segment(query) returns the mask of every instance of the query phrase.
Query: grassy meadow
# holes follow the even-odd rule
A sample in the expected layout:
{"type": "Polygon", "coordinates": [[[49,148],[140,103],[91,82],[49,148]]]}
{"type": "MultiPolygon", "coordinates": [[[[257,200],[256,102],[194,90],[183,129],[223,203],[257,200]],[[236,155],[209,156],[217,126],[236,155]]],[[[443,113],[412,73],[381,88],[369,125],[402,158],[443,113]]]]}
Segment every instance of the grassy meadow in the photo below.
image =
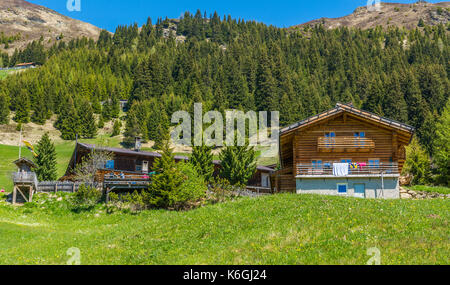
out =
{"type": "Polygon", "coordinates": [[[176,212],[161,210],[153,210],[135,214],[119,212],[107,214],[104,207],[100,205],[91,212],[73,213],[67,206],[68,194],[58,194],[64,199],[59,202],[44,195],[34,203],[19,207],[0,202],[0,242],[2,249],[0,256],[0,264],[66,264],[68,259],[67,250],[74,247],[81,251],[81,264],[264,264],[366,264],[368,260],[367,249],[376,247],[381,251],[381,264],[448,264],[450,253],[449,201],[445,199],[431,200],[379,200],[306,195],[283,194],[252,199],[243,198],[230,202],[202,207],[188,212],[176,212]]]}

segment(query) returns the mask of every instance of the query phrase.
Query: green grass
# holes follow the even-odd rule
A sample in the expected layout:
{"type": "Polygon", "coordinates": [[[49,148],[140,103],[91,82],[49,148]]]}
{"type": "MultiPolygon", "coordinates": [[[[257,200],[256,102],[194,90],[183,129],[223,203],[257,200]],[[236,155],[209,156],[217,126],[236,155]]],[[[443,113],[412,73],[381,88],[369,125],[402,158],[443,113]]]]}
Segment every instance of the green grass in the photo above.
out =
{"type": "Polygon", "coordinates": [[[427,192],[434,193],[446,194],[450,194],[450,188],[441,186],[430,186],[416,185],[418,186],[414,186],[406,187],[409,189],[415,191],[427,192]]]}
{"type": "Polygon", "coordinates": [[[10,71],[4,70],[0,70],[0,80],[1,80],[7,77],[7,76],[9,72],[10,71]]]}
{"type": "Polygon", "coordinates": [[[245,198],[232,202],[208,206],[187,212],[172,212],[160,210],[147,211],[136,215],[120,213],[108,215],[100,205],[95,211],[77,214],[66,209],[64,202],[48,202],[16,207],[0,203],[0,242],[2,246],[0,264],[65,264],[69,258],[66,253],[69,248],[75,247],[81,250],[81,264],[366,264],[368,260],[367,249],[375,246],[381,251],[381,264],[448,264],[450,259],[449,201],[445,199],[427,200],[379,200],[307,195],[283,194],[254,199],[245,198]]]}

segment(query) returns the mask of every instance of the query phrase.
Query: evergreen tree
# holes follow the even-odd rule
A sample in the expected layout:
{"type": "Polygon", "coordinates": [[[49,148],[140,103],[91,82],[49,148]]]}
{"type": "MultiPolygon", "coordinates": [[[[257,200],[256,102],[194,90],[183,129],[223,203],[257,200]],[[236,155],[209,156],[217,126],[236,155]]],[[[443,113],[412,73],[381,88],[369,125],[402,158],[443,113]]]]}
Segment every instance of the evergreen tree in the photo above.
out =
{"type": "Polygon", "coordinates": [[[439,120],[436,125],[436,138],[434,141],[434,151],[435,159],[438,169],[439,182],[445,185],[450,186],[450,99],[448,99],[447,103],[439,120]]]}
{"type": "Polygon", "coordinates": [[[165,208],[169,207],[171,202],[170,197],[171,192],[174,192],[182,183],[184,179],[182,174],[179,170],[177,163],[176,164],[175,159],[172,148],[170,149],[169,141],[166,140],[163,144],[162,151],[162,157],[156,159],[154,164],[154,168],[157,174],[153,176],[151,185],[149,189],[150,194],[149,200],[150,204],[156,207],[161,208],[165,208]]]}
{"type": "Polygon", "coordinates": [[[48,133],[45,133],[37,144],[36,149],[37,156],[35,160],[37,167],[36,173],[38,177],[39,181],[53,181],[57,179],[56,164],[56,152],[55,147],[49,137],[48,133]]]}
{"type": "Polygon", "coordinates": [[[21,123],[28,123],[30,120],[30,101],[29,96],[27,91],[28,90],[21,88],[18,95],[15,99],[16,104],[15,105],[15,109],[16,113],[14,119],[16,122],[21,123]]]}
{"type": "Polygon", "coordinates": [[[253,147],[249,147],[249,143],[248,140],[244,146],[226,146],[224,150],[220,154],[221,165],[220,176],[225,179],[226,179],[233,185],[246,185],[250,178],[255,174],[256,170],[256,153],[253,147]]]}
{"type": "Polygon", "coordinates": [[[193,147],[192,158],[191,156],[190,162],[194,167],[197,170],[198,174],[202,175],[205,179],[205,181],[211,181],[212,177],[213,177],[214,169],[212,149],[211,148],[204,145],[203,146],[199,146],[193,147]]]}
{"type": "Polygon", "coordinates": [[[84,103],[83,104],[83,108],[80,108],[78,114],[80,122],[81,136],[84,138],[95,138],[97,134],[97,126],[96,122],[92,108],[89,103],[90,102],[86,102],[84,103]]]}
{"type": "Polygon", "coordinates": [[[429,182],[430,178],[430,162],[428,157],[425,151],[421,147],[417,139],[415,137],[411,144],[407,147],[406,152],[407,158],[404,169],[404,172],[413,175],[412,185],[425,184],[429,182]]]}
{"type": "Polygon", "coordinates": [[[0,125],[9,123],[9,112],[10,114],[9,105],[9,99],[7,95],[3,92],[0,89],[0,125]]]}
{"type": "Polygon", "coordinates": [[[113,127],[113,131],[111,136],[116,136],[120,135],[122,124],[120,120],[115,120],[113,127]]]}

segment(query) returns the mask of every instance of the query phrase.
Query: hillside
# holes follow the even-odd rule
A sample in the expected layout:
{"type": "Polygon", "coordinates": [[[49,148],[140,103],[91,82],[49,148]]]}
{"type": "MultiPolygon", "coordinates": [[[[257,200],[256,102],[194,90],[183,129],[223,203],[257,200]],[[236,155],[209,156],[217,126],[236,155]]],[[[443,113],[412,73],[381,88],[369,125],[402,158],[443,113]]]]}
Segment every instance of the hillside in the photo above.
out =
{"type": "Polygon", "coordinates": [[[70,248],[77,247],[81,254],[81,264],[228,264],[242,265],[251,264],[269,265],[336,264],[366,264],[371,257],[366,253],[369,248],[377,247],[381,252],[381,264],[447,264],[449,259],[448,223],[449,219],[448,201],[443,199],[419,201],[409,200],[399,200],[395,201],[285,194],[254,199],[244,198],[236,201],[209,206],[186,212],[179,212],[155,210],[134,214],[118,212],[107,214],[103,205],[90,212],[74,213],[67,208],[67,195],[60,201],[43,196],[32,204],[17,208],[0,201],[0,219],[2,252],[0,264],[65,264],[70,257],[65,252],[70,248]]]}
{"type": "MultiPolygon", "coordinates": [[[[57,40],[58,36],[63,35],[63,40],[68,41],[72,39],[83,37],[91,38],[97,40],[101,30],[93,25],[67,17],[45,7],[33,4],[23,0],[0,0],[0,33],[3,32],[5,36],[14,36],[20,33],[20,39],[11,43],[6,51],[11,55],[17,47],[19,50],[24,48],[28,43],[34,40],[39,40],[42,35],[44,42],[47,46],[54,44],[57,40]]],[[[0,45],[0,51],[5,51],[4,45],[0,45]]]]}
{"type": "Polygon", "coordinates": [[[357,8],[352,14],[338,18],[322,18],[292,27],[295,28],[302,28],[308,26],[314,26],[322,23],[326,29],[330,29],[342,27],[349,27],[365,29],[369,29],[378,26],[386,27],[390,26],[403,27],[409,29],[415,29],[418,25],[421,18],[425,25],[430,25],[447,24],[450,20],[450,2],[443,2],[434,4],[423,1],[419,1],[414,4],[381,3],[381,11],[369,11],[366,6],[357,8]]]}

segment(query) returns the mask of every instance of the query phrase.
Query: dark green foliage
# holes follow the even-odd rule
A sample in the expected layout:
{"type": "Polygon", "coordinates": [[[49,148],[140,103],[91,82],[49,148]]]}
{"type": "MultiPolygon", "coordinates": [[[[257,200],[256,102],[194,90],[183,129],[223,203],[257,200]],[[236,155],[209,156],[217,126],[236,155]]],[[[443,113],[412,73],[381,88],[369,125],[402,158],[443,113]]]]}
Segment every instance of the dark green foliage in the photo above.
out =
{"type": "Polygon", "coordinates": [[[448,99],[447,103],[439,120],[436,126],[436,138],[434,141],[434,145],[435,161],[437,165],[438,171],[438,182],[445,185],[450,186],[450,99],[448,99]]]}
{"type": "Polygon", "coordinates": [[[8,124],[9,122],[9,112],[10,114],[9,105],[9,97],[4,93],[0,90],[0,125],[3,124],[8,124]]]}
{"type": "Polygon", "coordinates": [[[30,120],[30,103],[28,93],[25,89],[21,88],[18,95],[15,99],[15,110],[16,114],[15,115],[14,120],[19,123],[28,123],[30,120]]]}
{"type": "Polygon", "coordinates": [[[85,102],[81,104],[83,107],[79,109],[78,114],[79,119],[80,121],[79,126],[81,131],[80,133],[81,137],[86,138],[95,138],[97,134],[97,125],[92,108],[89,103],[90,102],[85,102]]]}
{"type": "Polygon", "coordinates": [[[112,137],[120,135],[122,124],[120,120],[115,120],[113,127],[113,131],[111,135],[112,137]]]}
{"type": "Polygon", "coordinates": [[[54,126],[61,131],[61,137],[65,140],[75,140],[77,135],[81,136],[82,128],[78,114],[77,110],[75,108],[73,101],[70,96],[65,105],[63,105],[63,109],[61,110],[57,120],[54,126]]]}
{"type": "Polygon", "coordinates": [[[212,148],[205,146],[201,146],[197,147],[193,147],[192,158],[191,156],[190,162],[194,167],[197,171],[198,173],[204,177],[206,181],[210,181],[213,177],[214,169],[213,159],[212,148]]]}
{"type": "Polygon", "coordinates": [[[414,185],[421,185],[429,183],[431,179],[430,174],[431,176],[430,165],[430,161],[427,154],[421,147],[416,138],[414,138],[411,144],[407,148],[406,153],[407,151],[407,159],[405,164],[404,173],[409,174],[413,176],[412,183],[414,185]]]}
{"type": "Polygon", "coordinates": [[[39,181],[54,181],[57,179],[56,160],[56,152],[55,147],[48,134],[49,133],[45,133],[37,144],[36,149],[37,157],[35,158],[35,162],[38,167],[36,171],[39,181]]]}
{"type": "Polygon", "coordinates": [[[77,192],[71,197],[71,202],[73,210],[76,211],[89,210],[93,208],[96,204],[100,202],[102,196],[102,192],[99,190],[93,187],[87,186],[83,184],[79,187],[79,188],[77,192]]]}
{"type": "Polygon", "coordinates": [[[220,154],[221,165],[220,176],[225,179],[226,179],[233,185],[246,185],[249,179],[255,174],[256,170],[256,153],[253,147],[249,147],[248,141],[244,146],[227,146],[220,154]]]}
{"type": "Polygon", "coordinates": [[[155,207],[160,208],[167,208],[172,205],[173,201],[171,199],[171,193],[175,192],[182,184],[184,180],[184,176],[179,170],[174,158],[174,154],[170,148],[168,141],[165,141],[162,150],[162,158],[157,158],[153,167],[158,174],[152,177],[152,183],[149,190],[149,204],[155,207]]]}

